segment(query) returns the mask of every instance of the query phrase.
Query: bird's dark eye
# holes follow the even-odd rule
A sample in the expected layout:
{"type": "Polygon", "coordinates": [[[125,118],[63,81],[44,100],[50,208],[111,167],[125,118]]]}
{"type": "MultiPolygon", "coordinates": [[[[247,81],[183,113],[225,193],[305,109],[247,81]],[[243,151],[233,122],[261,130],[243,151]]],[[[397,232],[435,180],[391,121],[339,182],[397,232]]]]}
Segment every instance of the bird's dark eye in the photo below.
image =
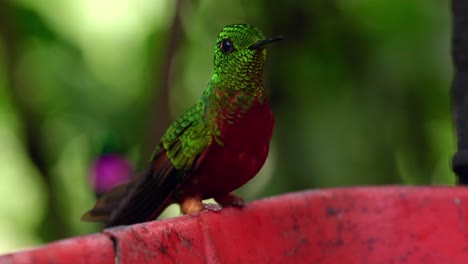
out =
{"type": "Polygon", "coordinates": [[[220,44],[220,50],[224,53],[222,54],[227,54],[231,53],[234,49],[234,47],[230,39],[223,39],[221,43],[220,44]]]}

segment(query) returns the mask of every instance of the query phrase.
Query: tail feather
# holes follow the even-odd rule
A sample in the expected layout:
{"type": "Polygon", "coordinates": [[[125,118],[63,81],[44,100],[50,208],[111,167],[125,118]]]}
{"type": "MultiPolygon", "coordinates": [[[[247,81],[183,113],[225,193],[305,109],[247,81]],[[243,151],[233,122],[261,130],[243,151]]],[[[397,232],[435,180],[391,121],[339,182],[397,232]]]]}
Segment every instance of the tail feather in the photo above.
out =
{"type": "Polygon", "coordinates": [[[132,182],[125,184],[116,187],[97,200],[93,208],[85,213],[81,218],[81,221],[96,222],[109,222],[111,218],[113,212],[119,207],[121,202],[127,194],[129,190],[135,184],[132,182]]]}
{"type": "Polygon", "coordinates": [[[185,179],[185,173],[179,170],[175,169],[171,161],[167,156],[165,150],[161,149],[155,156],[145,172],[137,177],[131,182],[117,187],[110,192],[101,197],[96,203],[93,208],[82,216],[81,220],[95,222],[105,222],[107,227],[133,224],[151,220],[157,218],[162,211],[173,201],[171,196],[183,182],[185,179]]]}
{"type": "Polygon", "coordinates": [[[132,182],[118,187],[113,190],[99,199],[91,210],[84,214],[81,219],[85,221],[94,221],[105,222],[107,227],[121,225],[128,225],[156,219],[168,205],[176,199],[173,195],[193,174],[207,149],[211,141],[211,137],[209,131],[204,122],[189,121],[197,111],[202,111],[202,108],[195,107],[187,111],[180,120],[174,123],[169,129],[167,138],[163,137],[163,141],[167,143],[167,150],[162,142],[155,152],[147,169],[144,173],[134,178],[132,182]],[[186,144],[190,149],[186,154],[183,150],[183,145],[181,139],[182,135],[196,140],[196,144],[186,144]]]}

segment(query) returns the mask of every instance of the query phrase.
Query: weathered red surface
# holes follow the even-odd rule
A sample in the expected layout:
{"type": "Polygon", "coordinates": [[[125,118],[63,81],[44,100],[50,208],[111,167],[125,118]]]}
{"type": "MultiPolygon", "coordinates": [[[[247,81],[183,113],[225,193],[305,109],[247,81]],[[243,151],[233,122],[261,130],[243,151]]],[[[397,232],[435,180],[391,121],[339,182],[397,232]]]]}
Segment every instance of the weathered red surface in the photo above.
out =
{"type": "Polygon", "coordinates": [[[459,187],[372,187],[322,190],[294,193],[253,202],[243,209],[230,208],[218,213],[210,212],[125,227],[107,229],[103,233],[56,242],[36,249],[0,257],[0,263],[110,263],[114,261],[114,255],[119,263],[412,263],[468,263],[468,189],[459,187]],[[111,243],[115,240],[115,250],[111,243]]]}
{"type": "Polygon", "coordinates": [[[0,256],[0,263],[10,264],[37,263],[39,264],[64,263],[83,264],[88,263],[100,263],[105,264],[110,263],[114,263],[114,251],[112,241],[106,236],[102,234],[93,234],[91,235],[78,237],[57,241],[44,246],[11,254],[0,256]]]}

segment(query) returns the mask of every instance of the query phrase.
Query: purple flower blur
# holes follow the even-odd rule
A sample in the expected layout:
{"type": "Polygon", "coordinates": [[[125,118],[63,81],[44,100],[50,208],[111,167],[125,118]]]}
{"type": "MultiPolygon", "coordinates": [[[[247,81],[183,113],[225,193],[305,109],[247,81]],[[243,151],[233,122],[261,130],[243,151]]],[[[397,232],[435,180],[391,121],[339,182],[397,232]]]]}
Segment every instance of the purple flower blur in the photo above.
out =
{"type": "Polygon", "coordinates": [[[90,173],[91,181],[94,187],[97,194],[108,192],[118,185],[128,182],[131,178],[133,174],[133,166],[126,158],[121,155],[117,154],[106,154],[99,157],[94,163],[91,168],[90,173]]]}

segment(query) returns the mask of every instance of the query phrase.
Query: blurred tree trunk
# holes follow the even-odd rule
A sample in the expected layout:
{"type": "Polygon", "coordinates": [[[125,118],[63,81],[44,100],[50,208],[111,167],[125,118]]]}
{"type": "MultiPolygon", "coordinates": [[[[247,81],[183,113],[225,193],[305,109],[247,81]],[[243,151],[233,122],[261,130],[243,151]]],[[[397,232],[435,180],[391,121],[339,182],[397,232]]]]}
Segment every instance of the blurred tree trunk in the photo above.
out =
{"type": "MultiPolygon", "coordinates": [[[[44,223],[45,227],[41,228],[42,237],[48,240],[53,240],[69,236],[69,234],[66,223],[60,216],[57,202],[59,199],[51,189],[51,180],[49,168],[47,162],[44,158],[43,148],[40,136],[40,122],[32,109],[28,106],[23,97],[29,87],[24,87],[19,80],[15,72],[18,60],[21,54],[20,48],[22,45],[21,33],[17,17],[15,15],[21,11],[7,1],[0,1],[0,37],[4,45],[5,53],[5,67],[7,79],[7,83],[11,90],[12,100],[15,106],[23,127],[25,138],[25,145],[31,160],[40,173],[43,177],[48,189],[48,211],[44,223]]],[[[17,194],[20,195],[28,195],[26,194],[17,194]]]]}
{"type": "Polygon", "coordinates": [[[180,0],[176,1],[176,6],[171,26],[168,33],[165,50],[161,67],[157,67],[161,71],[155,74],[157,77],[154,83],[154,95],[152,100],[151,111],[149,115],[148,126],[149,129],[146,142],[148,147],[144,149],[144,157],[149,157],[159,143],[162,136],[171,123],[170,109],[169,105],[170,85],[171,78],[175,74],[172,72],[174,59],[180,46],[183,31],[182,30],[181,11],[188,3],[180,0]]]}

